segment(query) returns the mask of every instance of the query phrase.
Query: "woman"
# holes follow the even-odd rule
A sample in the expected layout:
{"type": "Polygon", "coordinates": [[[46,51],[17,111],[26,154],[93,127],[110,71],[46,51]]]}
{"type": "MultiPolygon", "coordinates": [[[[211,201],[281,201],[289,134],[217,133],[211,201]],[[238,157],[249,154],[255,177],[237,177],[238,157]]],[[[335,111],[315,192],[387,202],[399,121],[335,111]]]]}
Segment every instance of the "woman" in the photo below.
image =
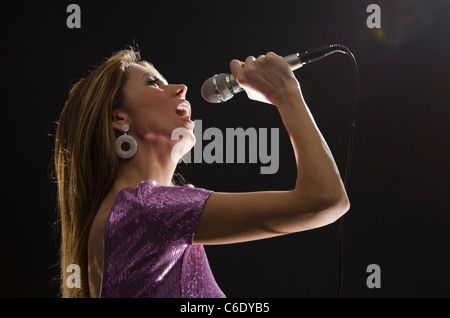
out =
{"type": "Polygon", "coordinates": [[[61,115],[56,136],[55,160],[58,183],[58,199],[62,229],[61,255],[62,295],[66,297],[225,297],[212,276],[202,244],[225,244],[261,239],[320,227],[335,221],[349,209],[349,202],[335,162],[303,99],[299,84],[284,59],[273,53],[255,58],[250,56],[243,62],[234,59],[230,64],[232,73],[251,99],[275,105],[289,134],[297,162],[297,178],[294,190],[241,193],[219,193],[189,185],[179,186],[172,181],[178,160],[195,145],[192,131],[195,123],[190,120],[191,108],[186,99],[187,86],[169,84],[151,64],[142,60],[136,51],[124,50],[116,53],[72,87],[61,115]],[[66,267],[75,263],[81,267],[81,288],[69,288],[66,283],[67,276],[66,267]],[[170,138],[177,127],[191,133],[178,140],[170,138]],[[184,147],[175,147],[180,141],[184,147]]]}

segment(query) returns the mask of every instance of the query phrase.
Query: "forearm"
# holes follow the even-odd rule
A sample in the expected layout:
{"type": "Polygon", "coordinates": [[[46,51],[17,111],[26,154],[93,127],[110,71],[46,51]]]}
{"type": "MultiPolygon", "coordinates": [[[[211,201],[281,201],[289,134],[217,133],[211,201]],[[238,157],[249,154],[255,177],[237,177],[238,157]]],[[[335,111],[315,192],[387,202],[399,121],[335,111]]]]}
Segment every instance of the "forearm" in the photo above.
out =
{"type": "Polygon", "coordinates": [[[276,105],[278,108],[282,119],[291,141],[296,159],[297,165],[297,176],[295,190],[307,195],[312,196],[324,201],[347,200],[345,190],[338,169],[331,152],[326,142],[316,124],[302,96],[299,87],[298,89],[277,99],[276,105]]]}

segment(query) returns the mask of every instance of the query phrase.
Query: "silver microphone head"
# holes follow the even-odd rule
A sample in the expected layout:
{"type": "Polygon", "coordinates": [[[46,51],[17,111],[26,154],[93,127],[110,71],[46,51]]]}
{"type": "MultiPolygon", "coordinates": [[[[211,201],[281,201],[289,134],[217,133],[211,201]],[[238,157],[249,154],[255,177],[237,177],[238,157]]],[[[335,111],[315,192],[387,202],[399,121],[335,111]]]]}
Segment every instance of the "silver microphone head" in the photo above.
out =
{"type": "Polygon", "coordinates": [[[204,82],[201,88],[201,94],[203,98],[207,101],[211,103],[218,103],[225,102],[232,98],[236,92],[241,90],[234,90],[240,88],[235,81],[231,74],[226,74],[222,73],[215,75],[204,82]],[[236,85],[238,87],[232,87],[236,85]]]}

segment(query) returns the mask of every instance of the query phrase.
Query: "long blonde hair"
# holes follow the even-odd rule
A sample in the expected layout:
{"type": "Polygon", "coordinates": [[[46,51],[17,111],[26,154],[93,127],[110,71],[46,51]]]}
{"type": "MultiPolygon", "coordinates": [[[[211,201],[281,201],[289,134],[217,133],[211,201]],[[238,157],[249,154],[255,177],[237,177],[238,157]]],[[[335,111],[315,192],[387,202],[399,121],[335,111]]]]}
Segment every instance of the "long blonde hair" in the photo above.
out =
{"type": "Polygon", "coordinates": [[[90,230],[93,220],[100,205],[113,184],[119,165],[116,148],[116,138],[112,126],[113,110],[120,106],[123,99],[123,88],[127,75],[127,65],[133,63],[144,65],[150,65],[141,59],[139,52],[132,49],[117,52],[108,59],[89,72],[87,76],[76,83],[71,89],[64,107],[60,116],[55,139],[55,149],[54,156],[58,195],[58,213],[61,226],[60,259],[62,297],[89,297],[88,278],[88,264],[87,249],[90,230]],[[69,274],[66,270],[71,263],[79,266],[81,270],[81,288],[69,288],[66,283],[69,274]]]}

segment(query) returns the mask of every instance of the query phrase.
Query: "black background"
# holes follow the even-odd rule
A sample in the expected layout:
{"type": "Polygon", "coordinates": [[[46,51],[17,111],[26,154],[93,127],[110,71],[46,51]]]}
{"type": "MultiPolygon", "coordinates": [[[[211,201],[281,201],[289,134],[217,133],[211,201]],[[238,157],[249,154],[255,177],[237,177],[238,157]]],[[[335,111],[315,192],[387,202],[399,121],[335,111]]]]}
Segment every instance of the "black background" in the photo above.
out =
{"type": "MultiPolygon", "coordinates": [[[[138,45],[144,59],[150,61],[172,83],[185,83],[189,88],[187,96],[193,106],[193,119],[202,119],[203,130],[209,127],[280,128],[280,169],[275,175],[260,175],[260,164],[196,164],[182,165],[183,174],[188,181],[199,187],[222,191],[282,190],[292,188],[295,180],[295,162],[288,138],[276,109],[272,106],[249,101],[243,93],[223,105],[211,105],[202,100],[199,92],[202,82],[215,73],[229,72],[229,63],[234,57],[243,60],[249,55],[257,56],[272,50],[282,56],[337,42],[348,46],[357,58],[361,77],[354,154],[348,192],[352,205],[345,217],[343,297],[446,297],[450,296],[449,217],[449,127],[450,21],[450,2],[445,0],[421,1],[336,1],[241,1],[125,1],[121,2],[77,1],[81,8],[81,29],[69,29],[66,25],[68,2],[3,5],[2,13],[2,166],[0,230],[0,297],[56,297],[58,292],[57,269],[58,250],[55,223],[56,186],[51,178],[55,124],[71,85],[84,75],[91,67],[118,50],[134,44],[138,45]],[[368,29],[366,8],[372,2],[381,7],[381,29],[368,29]],[[381,289],[369,289],[366,284],[368,264],[378,264],[381,269],[381,289]]],[[[212,270],[219,285],[228,297],[336,297],[338,271],[338,227],[337,223],[318,229],[277,238],[233,245],[206,247],[212,270]]],[[[342,174],[345,170],[347,146],[354,81],[350,60],[344,54],[336,54],[296,71],[306,100],[335,157],[342,174]]]]}

